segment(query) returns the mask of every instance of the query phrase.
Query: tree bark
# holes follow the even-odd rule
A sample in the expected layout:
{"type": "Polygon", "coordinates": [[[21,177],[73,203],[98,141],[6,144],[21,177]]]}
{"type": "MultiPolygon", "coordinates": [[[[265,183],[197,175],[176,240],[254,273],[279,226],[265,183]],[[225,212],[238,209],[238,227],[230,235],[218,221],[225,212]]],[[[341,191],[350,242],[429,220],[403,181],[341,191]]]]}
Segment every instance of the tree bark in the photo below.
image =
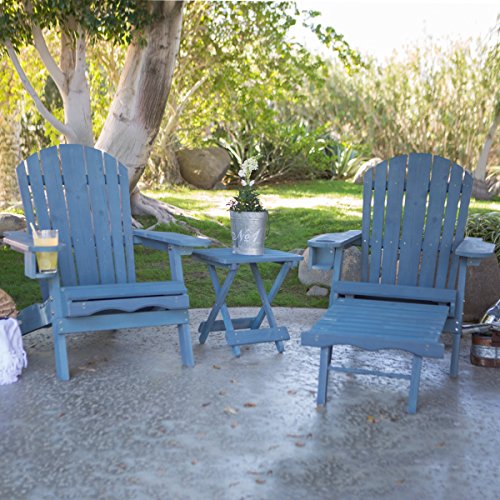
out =
{"type": "Polygon", "coordinates": [[[77,142],[84,145],[90,146],[94,146],[94,140],[92,128],[92,123],[90,90],[85,72],[86,66],[86,44],[85,35],[80,32],[76,40],[76,45],[68,35],[62,32],[61,45],[61,67],[65,80],[65,91],[61,92],[65,116],[65,122],[74,132],[78,141],[72,141],[70,137],[66,137],[68,142],[77,142]]]}
{"type": "Polygon", "coordinates": [[[124,67],[117,90],[101,134],[95,146],[108,152],[120,160],[128,168],[130,189],[134,194],[131,199],[140,205],[135,188],[144,170],[160,127],[171,84],[180,41],[182,17],[182,2],[166,1],[168,2],[151,2],[151,8],[154,20],[144,34],[144,44],[137,41],[132,42],[128,49],[124,67]]]}
{"type": "Polygon", "coordinates": [[[486,174],[487,162],[490,150],[493,144],[494,136],[497,128],[500,122],[500,114],[497,112],[488,132],[476,167],[473,173],[473,185],[472,196],[480,200],[487,200],[492,198],[494,193],[489,190],[487,181],[486,180],[486,174]]]}

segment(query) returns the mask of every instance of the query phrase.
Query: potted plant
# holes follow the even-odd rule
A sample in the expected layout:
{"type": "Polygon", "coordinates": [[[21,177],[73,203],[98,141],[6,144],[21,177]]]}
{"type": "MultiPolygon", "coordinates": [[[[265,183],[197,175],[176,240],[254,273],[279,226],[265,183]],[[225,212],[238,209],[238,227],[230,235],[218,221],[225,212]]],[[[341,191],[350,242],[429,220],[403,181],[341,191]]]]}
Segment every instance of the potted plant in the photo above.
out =
{"type": "Polygon", "coordinates": [[[251,179],[252,172],[258,170],[258,162],[256,156],[246,160],[242,163],[238,174],[241,180],[241,185],[237,196],[228,203],[230,212],[233,251],[238,254],[249,255],[261,255],[264,251],[264,244],[268,215],[267,211],[263,208],[259,199],[259,195],[254,186],[254,180],[251,179]]]}

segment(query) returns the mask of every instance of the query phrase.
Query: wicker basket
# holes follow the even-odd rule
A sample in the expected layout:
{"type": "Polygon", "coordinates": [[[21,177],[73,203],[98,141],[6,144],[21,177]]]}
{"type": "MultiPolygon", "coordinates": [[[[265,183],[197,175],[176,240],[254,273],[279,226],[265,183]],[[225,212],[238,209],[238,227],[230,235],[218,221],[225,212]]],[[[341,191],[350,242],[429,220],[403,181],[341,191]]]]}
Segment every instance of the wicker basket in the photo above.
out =
{"type": "Polygon", "coordinates": [[[16,305],[13,299],[4,290],[0,289],[0,318],[5,318],[7,317],[16,318],[17,314],[16,305]]]}

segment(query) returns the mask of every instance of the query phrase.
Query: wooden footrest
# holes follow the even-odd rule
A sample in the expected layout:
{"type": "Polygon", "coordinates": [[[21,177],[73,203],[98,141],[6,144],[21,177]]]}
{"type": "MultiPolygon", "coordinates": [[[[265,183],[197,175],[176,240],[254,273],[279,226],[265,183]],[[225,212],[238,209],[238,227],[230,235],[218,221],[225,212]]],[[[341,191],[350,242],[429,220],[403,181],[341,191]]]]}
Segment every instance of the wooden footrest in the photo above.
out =
{"type": "Polygon", "coordinates": [[[246,330],[231,332],[226,332],[226,339],[228,344],[232,346],[253,344],[263,342],[272,342],[288,340],[291,338],[286,327],[279,327],[277,328],[265,328],[253,330],[246,330]]]}
{"type": "Polygon", "coordinates": [[[302,345],[321,347],[336,345],[354,345],[368,350],[391,349],[397,349],[428,357],[444,357],[444,346],[440,341],[440,336],[447,318],[449,310],[447,306],[379,300],[370,300],[350,298],[337,299],[321,319],[308,331],[303,333],[301,337],[302,345]]]}

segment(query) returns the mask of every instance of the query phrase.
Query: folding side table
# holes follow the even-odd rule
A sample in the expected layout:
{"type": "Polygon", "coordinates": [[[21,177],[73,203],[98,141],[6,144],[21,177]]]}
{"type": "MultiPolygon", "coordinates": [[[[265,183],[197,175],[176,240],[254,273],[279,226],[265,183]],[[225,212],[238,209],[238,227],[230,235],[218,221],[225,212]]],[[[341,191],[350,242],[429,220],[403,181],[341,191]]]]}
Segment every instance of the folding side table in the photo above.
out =
{"type": "Polygon", "coordinates": [[[212,282],[216,295],[215,303],[206,321],[201,323],[198,330],[200,334],[199,341],[204,344],[210,332],[215,331],[225,331],[226,341],[230,345],[235,356],[240,356],[240,346],[264,342],[275,342],[278,352],[284,352],[283,340],[290,340],[287,328],[283,326],[278,326],[271,307],[271,303],[281,286],[290,269],[297,266],[298,262],[304,258],[300,255],[271,249],[265,249],[263,255],[242,255],[234,253],[231,248],[212,248],[214,249],[198,250],[193,251],[193,257],[207,264],[212,282]],[[225,302],[231,286],[240,266],[248,263],[251,269],[262,304],[261,309],[255,317],[231,319],[228,309],[225,302]],[[276,263],[281,264],[281,268],[268,294],[266,292],[258,266],[261,263],[276,263]],[[216,270],[217,267],[227,268],[229,271],[225,280],[221,287],[216,270]],[[269,328],[260,328],[265,317],[267,317],[269,328]],[[223,320],[215,320],[220,311],[223,320]]]}

